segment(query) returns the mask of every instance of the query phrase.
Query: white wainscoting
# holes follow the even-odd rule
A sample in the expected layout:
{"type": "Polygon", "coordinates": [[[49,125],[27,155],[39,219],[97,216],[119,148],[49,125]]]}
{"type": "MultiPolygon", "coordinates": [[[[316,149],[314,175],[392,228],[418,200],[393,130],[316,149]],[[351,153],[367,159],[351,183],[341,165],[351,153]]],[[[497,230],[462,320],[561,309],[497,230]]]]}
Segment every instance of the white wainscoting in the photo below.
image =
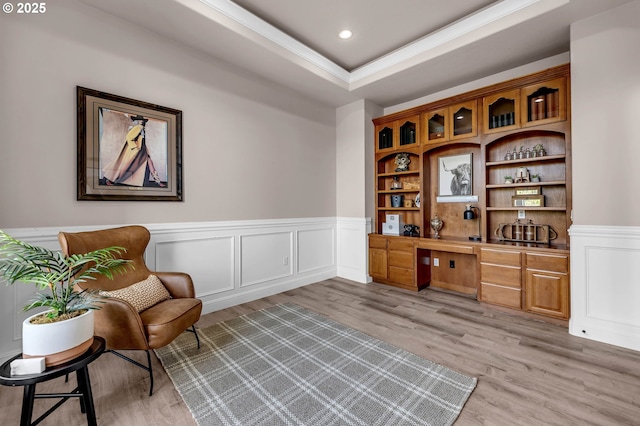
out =
{"type": "Polygon", "coordinates": [[[569,330],[570,334],[640,351],[640,227],[573,226],[570,228],[571,242],[571,315],[569,330]]]}
{"type": "MultiPolygon", "coordinates": [[[[370,220],[333,217],[247,221],[159,224],[145,224],[151,233],[151,240],[145,254],[147,264],[151,270],[187,272],[192,276],[198,297],[203,301],[204,314],[337,276],[364,283],[369,282],[367,271],[367,235],[370,231],[370,220]]],[[[17,284],[9,287],[0,281],[0,362],[21,351],[21,323],[28,316],[20,310],[34,294],[33,286],[17,284]]],[[[76,232],[107,228],[112,226],[83,227],[4,229],[11,235],[35,245],[58,249],[57,235],[59,231],[76,232]]]]}
{"type": "Polygon", "coordinates": [[[338,266],[337,275],[340,277],[363,283],[370,283],[372,280],[368,273],[368,234],[371,233],[371,219],[343,218],[338,218],[337,223],[337,240],[338,238],[337,251],[338,266]]]}

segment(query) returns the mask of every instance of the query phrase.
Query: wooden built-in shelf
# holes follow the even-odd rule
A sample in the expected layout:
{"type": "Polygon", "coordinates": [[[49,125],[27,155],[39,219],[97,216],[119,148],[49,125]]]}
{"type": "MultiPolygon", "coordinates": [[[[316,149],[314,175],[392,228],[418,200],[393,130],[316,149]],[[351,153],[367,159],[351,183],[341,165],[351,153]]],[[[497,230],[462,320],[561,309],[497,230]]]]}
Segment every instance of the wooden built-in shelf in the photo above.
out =
{"type": "Polygon", "coordinates": [[[421,209],[418,207],[413,207],[409,208],[405,207],[380,207],[376,209],[379,211],[418,211],[421,209]]]}
{"type": "Polygon", "coordinates": [[[490,184],[486,185],[486,188],[491,188],[489,189],[498,188],[528,187],[535,186],[551,186],[566,185],[566,181],[545,181],[543,182],[533,182],[523,183],[501,184],[490,184]]]}
{"type": "Polygon", "coordinates": [[[486,166],[494,166],[515,164],[543,162],[557,160],[564,160],[567,156],[563,154],[561,155],[551,155],[522,159],[508,160],[494,161],[490,162],[486,162],[486,166]]]}
{"type": "Polygon", "coordinates": [[[535,211],[562,211],[562,212],[566,211],[566,206],[550,207],[529,207],[522,206],[518,207],[486,207],[487,211],[516,211],[520,210],[535,211]]]}
{"type": "Polygon", "coordinates": [[[379,190],[378,193],[385,194],[405,193],[419,193],[421,189],[395,189],[393,190],[379,190]]]}
{"type": "Polygon", "coordinates": [[[412,170],[408,171],[400,172],[382,173],[378,173],[377,176],[380,177],[390,177],[397,176],[416,175],[420,175],[420,171],[416,170],[412,170]]]}
{"type": "Polygon", "coordinates": [[[572,193],[571,130],[569,64],[566,64],[374,119],[376,142],[374,159],[375,179],[375,231],[369,235],[369,273],[375,281],[417,291],[427,286],[476,296],[481,302],[565,320],[569,318],[569,229],[571,225],[572,193]],[[393,236],[387,222],[397,219],[406,225],[415,225],[416,236],[404,236],[402,228],[393,236]],[[431,226],[431,220],[437,216],[444,223],[437,240],[431,226]],[[406,171],[397,172],[400,154],[408,154],[410,162],[406,171]],[[512,158],[526,148],[529,158],[512,158]],[[510,225],[515,232],[498,234],[510,225]],[[522,183],[504,183],[509,176],[522,183]],[[418,198],[420,207],[404,207],[415,203],[418,198]],[[534,204],[538,206],[514,206],[514,204],[534,204]],[[535,178],[541,182],[521,182],[535,178]],[[392,202],[403,207],[390,207],[392,202]]]}

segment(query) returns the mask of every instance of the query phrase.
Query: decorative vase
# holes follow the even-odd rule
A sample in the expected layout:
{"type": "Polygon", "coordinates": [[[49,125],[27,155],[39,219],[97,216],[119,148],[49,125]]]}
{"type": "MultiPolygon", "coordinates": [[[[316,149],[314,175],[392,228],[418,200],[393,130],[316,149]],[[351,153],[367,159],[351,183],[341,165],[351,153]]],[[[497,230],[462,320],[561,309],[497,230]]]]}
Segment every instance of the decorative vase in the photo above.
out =
{"type": "Polygon", "coordinates": [[[46,367],[62,364],[77,357],[86,351],[93,344],[94,328],[94,314],[91,309],[86,312],[73,318],[57,322],[42,324],[32,324],[29,320],[43,313],[35,314],[23,321],[22,334],[23,358],[45,357],[45,363],[46,367]]]}
{"type": "Polygon", "coordinates": [[[435,231],[434,238],[438,238],[440,237],[439,232],[441,228],[442,230],[443,225],[443,221],[436,215],[430,222],[431,228],[435,231]]]}
{"type": "Polygon", "coordinates": [[[391,207],[395,208],[399,208],[403,206],[404,200],[404,195],[391,195],[391,207]]]}

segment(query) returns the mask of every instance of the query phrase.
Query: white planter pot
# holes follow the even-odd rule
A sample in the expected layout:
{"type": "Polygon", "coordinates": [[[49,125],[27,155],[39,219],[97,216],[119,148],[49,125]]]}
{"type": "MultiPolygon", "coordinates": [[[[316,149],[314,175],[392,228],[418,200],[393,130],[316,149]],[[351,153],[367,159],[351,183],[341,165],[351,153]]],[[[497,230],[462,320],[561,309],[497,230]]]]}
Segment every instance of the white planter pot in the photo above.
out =
{"type": "Polygon", "coordinates": [[[94,329],[94,312],[90,310],[82,315],[63,321],[45,324],[31,324],[30,319],[41,314],[36,314],[28,318],[23,323],[22,334],[23,358],[45,357],[45,363],[47,367],[64,363],[84,353],[93,343],[94,329]]]}

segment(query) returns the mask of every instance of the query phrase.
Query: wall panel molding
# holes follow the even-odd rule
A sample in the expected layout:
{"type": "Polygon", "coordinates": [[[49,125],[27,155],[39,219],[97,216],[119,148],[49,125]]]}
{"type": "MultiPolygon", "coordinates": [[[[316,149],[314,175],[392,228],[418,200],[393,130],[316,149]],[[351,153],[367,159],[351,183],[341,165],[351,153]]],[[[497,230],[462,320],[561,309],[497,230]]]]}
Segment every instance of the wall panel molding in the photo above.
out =
{"type": "Polygon", "coordinates": [[[570,230],[572,244],[571,249],[571,315],[569,330],[571,334],[640,351],[640,311],[637,304],[640,299],[640,282],[638,278],[637,267],[640,263],[640,227],[591,226],[573,225],[570,230]]]}
{"type": "MultiPolygon", "coordinates": [[[[149,268],[158,271],[184,271],[192,276],[198,297],[203,300],[203,314],[233,306],[337,276],[360,282],[367,282],[367,235],[370,230],[370,219],[329,217],[316,218],[182,223],[142,224],[151,231],[151,240],[144,256],[149,268]]],[[[6,286],[4,282],[0,282],[0,362],[21,351],[21,322],[29,315],[20,309],[35,292],[33,286],[23,285],[6,286]]],[[[36,245],[58,248],[57,232],[81,232],[123,226],[117,225],[4,229],[10,235],[36,245]]]]}

